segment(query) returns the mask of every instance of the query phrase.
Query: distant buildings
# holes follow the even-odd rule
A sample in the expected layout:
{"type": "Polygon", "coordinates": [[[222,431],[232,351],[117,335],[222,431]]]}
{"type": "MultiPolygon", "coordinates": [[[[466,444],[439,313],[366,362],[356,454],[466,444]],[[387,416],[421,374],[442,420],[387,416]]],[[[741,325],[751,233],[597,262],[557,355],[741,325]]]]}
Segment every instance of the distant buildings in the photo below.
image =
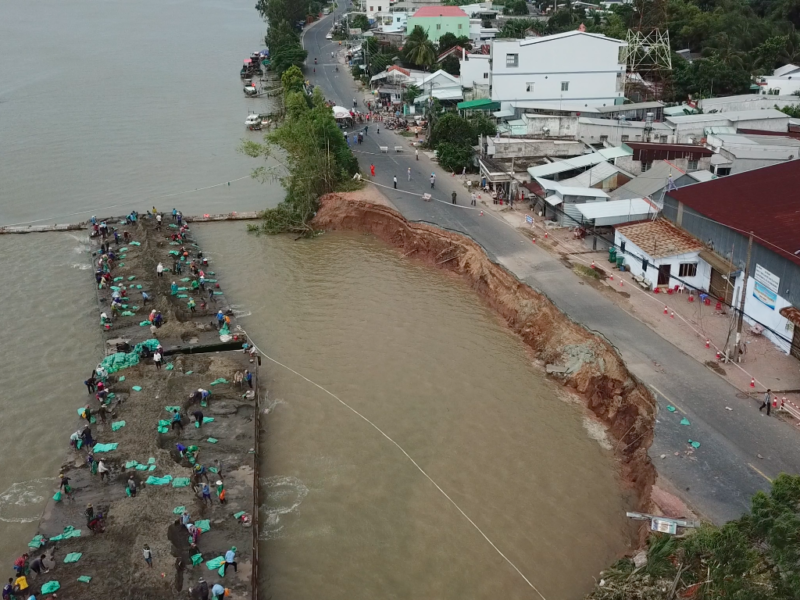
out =
{"type": "Polygon", "coordinates": [[[763,76],[758,78],[758,84],[760,87],[760,94],[778,96],[783,95],[785,96],[794,94],[800,90],[800,66],[792,64],[787,64],[775,70],[772,76],[763,76]]]}

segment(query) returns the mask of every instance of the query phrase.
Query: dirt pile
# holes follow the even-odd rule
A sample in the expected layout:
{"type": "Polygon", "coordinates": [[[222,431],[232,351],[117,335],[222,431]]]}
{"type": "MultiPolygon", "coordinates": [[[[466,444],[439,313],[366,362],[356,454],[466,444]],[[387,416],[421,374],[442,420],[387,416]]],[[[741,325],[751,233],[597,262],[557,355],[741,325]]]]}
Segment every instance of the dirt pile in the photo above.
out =
{"type": "Polygon", "coordinates": [[[616,350],[604,339],[571,320],[545,297],[532,289],[502,267],[490,261],[480,246],[466,237],[423,224],[410,223],[392,208],[350,198],[347,194],[331,194],[321,198],[321,206],[313,222],[316,229],[365,231],[398,248],[406,255],[460,275],[505,319],[507,323],[548,367],[548,372],[583,397],[592,413],[604,424],[615,443],[615,452],[620,462],[622,477],[636,495],[638,508],[642,510],[649,508],[651,488],[657,475],[647,452],[654,438],[655,402],[646,387],[629,372],[616,350]]]}

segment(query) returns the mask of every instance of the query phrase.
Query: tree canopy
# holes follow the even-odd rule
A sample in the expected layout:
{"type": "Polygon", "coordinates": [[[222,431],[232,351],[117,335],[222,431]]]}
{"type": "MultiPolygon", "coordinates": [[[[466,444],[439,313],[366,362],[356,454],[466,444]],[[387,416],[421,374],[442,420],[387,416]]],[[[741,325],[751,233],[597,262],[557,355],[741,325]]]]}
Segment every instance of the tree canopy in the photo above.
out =
{"type": "Polygon", "coordinates": [[[751,513],[719,527],[708,524],[682,538],[659,534],[652,535],[648,541],[647,564],[637,569],[629,558],[621,560],[601,575],[603,581],[588,598],[592,600],[660,600],[668,597],[710,600],[800,600],[800,481],[800,477],[781,474],[774,481],[769,493],[759,492],[751,498],[751,513]],[[667,589],[676,592],[667,594],[667,589]]]}
{"type": "Polygon", "coordinates": [[[411,63],[418,66],[427,67],[435,63],[437,55],[436,48],[425,31],[421,26],[416,25],[405,41],[403,50],[406,56],[411,63]]]}

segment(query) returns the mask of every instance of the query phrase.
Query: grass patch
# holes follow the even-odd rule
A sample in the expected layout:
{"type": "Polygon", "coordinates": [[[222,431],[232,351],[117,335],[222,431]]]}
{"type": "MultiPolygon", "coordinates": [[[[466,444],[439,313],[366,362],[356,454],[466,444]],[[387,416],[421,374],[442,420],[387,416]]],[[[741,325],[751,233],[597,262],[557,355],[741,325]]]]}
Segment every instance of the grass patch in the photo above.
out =
{"type": "Polygon", "coordinates": [[[597,271],[589,267],[582,265],[576,265],[573,267],[573,271],[580,276],[600,280],[601,276],[597,271]]]}

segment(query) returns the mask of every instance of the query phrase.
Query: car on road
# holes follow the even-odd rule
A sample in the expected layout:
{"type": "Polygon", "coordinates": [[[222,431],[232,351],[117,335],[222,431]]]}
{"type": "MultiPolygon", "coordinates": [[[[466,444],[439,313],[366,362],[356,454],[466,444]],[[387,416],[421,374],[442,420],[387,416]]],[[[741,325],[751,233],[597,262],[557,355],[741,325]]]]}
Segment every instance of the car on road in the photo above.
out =
{"type": "Polygon", "coordinates": [[[334,37],[333,36],[332,32],[328,32],[325,37],[326,37],[326,39],[330,40],[334,37]]]}

